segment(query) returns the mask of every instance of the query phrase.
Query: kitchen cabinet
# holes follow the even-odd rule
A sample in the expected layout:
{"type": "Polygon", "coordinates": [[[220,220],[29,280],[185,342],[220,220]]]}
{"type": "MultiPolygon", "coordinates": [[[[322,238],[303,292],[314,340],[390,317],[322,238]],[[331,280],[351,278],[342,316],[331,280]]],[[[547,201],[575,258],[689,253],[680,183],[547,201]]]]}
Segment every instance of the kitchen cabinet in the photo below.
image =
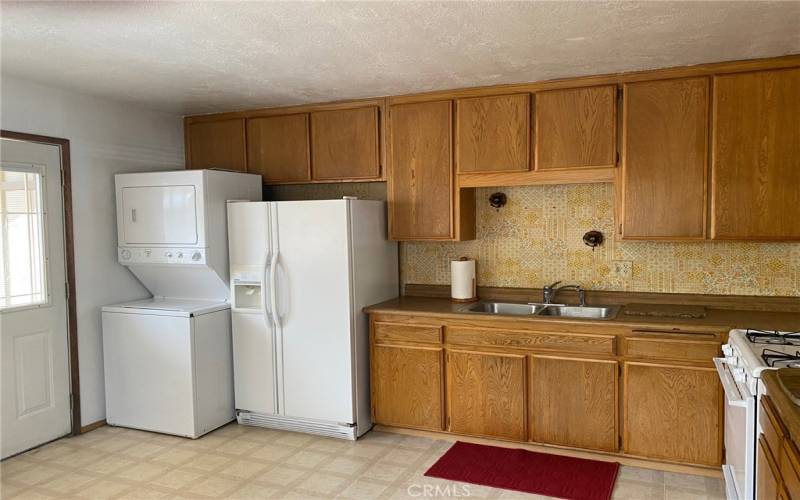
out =
{"type": "Polygon", "coordinates": [[[621,230],[623,239],[666,239],[675,240],[704,239],[706,235],[706,178],[707,174],[709,81],[707,77],[629,83],[623,86],[623,109],[621,197],[621,230]]]}
{"type": "Polygon", "coordinates": [[[713,76],[713,85],[711,200],[711,235],[713,239],[771,240],[800,240],[800,98],[800,68],[739,73],[713,76]]]}
{"type": "Polygon", "coordinates": [[[312,112],[310,116],[311,122],[312,179],[325,181],[338,180],[362,180],[379,178],[381,174],[379,139],[379,110],[377,106],[370,106],[348,109],[337,109],[312,112]]]}
{"type": "Polygon", "coordinates": [[[474,198],[471,191],[462,193],[455,187],[452,159],[452,101],[446,100],[418,102],[392,105],[389,112],[390,169],[388,179],[389,225],[391,238],[398,240],[455,240],[474,237],[474,198]]]}
{"type": "Polygon", "coordinates": [[[381,424],[431,430],[443,430],[443,391],[442,380],[443,364],[442,360],[443,350],[439,347],[400,345],[386,345],[378,344],[373,347],[372,360],[372,397],[374,412],[374,422],[381,424]]]}
{"type": "MultiPolygon", "coordinates": [[[[585,450],[706,469],[719,467],[722,457],[722,388],[711,359],[719,355],[725,333],[713,327],[659,323],[658,329],[636,329],[615,323],[520,319],[453,313],[447,305],[420,300],[420,308],[398,313],[416,301],[370,308],[372,361],[373,410],[376,423],[400,427],[443,430],[455,435],[467,435],[585,450]],[[442,316],[436,315],[436,307],[442,307],[442,316]]],[[[510,294],[505,298],[519,301],[528,295],[510,294]]]]}
{"type": "Polygon", "coordinates": [[[307,113],[258,117],[247,119],[247,146],[248,172],[261,174],[265,183],[292,183],[307,182],[311,180],[309,134],[309,118],[307,113]]]}
{"type": "Polygon", "coordinates": [[[780,470],[784,488],[788,494],[787,498],[800,499],[800,455],[794,443],[787,439],[783,444],[783,450],[780,461],[780,470]]]}
{"type": "Polygon", "coordinates": [[[779,469],[773,458],[766,441],[762,435],[757,442],[757,456],[756,471],[757,469],[756,488],[757,496],[758,500],[775,500],[779,498],[779,493],[781,489],[779,469]]]}
{"type": "Polygon", "coordinates": [[[217,168],[241,171],[246,171],[245,136],[245,123],[243,119],[226,119],[214,121],[197,121],[187,118],[184,123],[185,127],[187,168],[196,169],[217,168]]]}
{"type": "Polygon", "coordinates": [[[616,117],[617,101],[615,84],[602,86],[551,90],[535,93],[535,153],[537,170],[564,169],[587,167],[610,167],[616,165],[616,117]]]}
{"type": "Polygon", "coordinates": [[[536,442],[615,452],[618,446],[617,417],[618,400],[617,396],[618,364],[613,360],[600,360],[538,355],[531,355],[529,359],[529,374],[530,414],[529,418],[530,440],[536,442]]]}
{"type": "Polygon", "coordinates": [[[714,368],[702,366],[686,366],[669,363],[625,361],[623,365],[623,451],[627,454],[650,458],[686,463],[716,466],[721,463],[722,437],[722,417],[721,413],[722,395],[719,379],[714,368]]]}
{"type": "Polygon", "coordinates": [[[456,100],[456,164],[459,173],[493,172],[504,171],[524,171],[530,168],[529,152],[530,148],[530,121],[531,107],[529,93],[508,95],[467,98],[456,100]]]}
{"type": "Polygon", "coordinates": [[[455,350],[448,350],[446,357],[446,376],[448,419],[449,423],[448,430],[458,433],[515,440],[520,441],[525,440],[525,357],[521,355],[455,350]]]}

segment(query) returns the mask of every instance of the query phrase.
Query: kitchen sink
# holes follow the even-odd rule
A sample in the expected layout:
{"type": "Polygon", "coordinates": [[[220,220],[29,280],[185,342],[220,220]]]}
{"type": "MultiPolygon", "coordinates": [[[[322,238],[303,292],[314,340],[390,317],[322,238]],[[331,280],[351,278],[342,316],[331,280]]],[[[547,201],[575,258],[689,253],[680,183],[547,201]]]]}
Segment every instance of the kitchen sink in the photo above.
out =
{"type": "Polygon", "coordinates": [[[620,307],[615,306],[548,306],[537,314],[540,316],[563,317],[568,318],[604,319],[614,319],[620,307]]]}
{"type": "Polygon", "coordinates": [[[497,302],[481,302],[469,308],[470,311],[502,315],[520,315],[518,316],[534,315],[538,313],[547,306],[536,304],[503,303],[497,302]]]}
{"type": "Polygon", "coordinates": [[[544,304],[534,303],[528,304],[493,302],[481,302],[468,309],[473,312],[502,315],[531,316],[535,315],[540,316],[587,319],[613,319],[619,311],[619,306],[571,306],[560,304],[544,304]]]}

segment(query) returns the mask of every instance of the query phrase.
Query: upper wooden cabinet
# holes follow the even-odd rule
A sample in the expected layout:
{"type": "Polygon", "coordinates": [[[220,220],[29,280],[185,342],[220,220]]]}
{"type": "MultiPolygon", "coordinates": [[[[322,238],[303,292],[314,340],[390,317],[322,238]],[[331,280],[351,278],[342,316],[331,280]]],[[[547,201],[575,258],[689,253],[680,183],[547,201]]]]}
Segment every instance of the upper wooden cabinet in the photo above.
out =
{"type": "Polygon", "coordinates": [[[515,94],[461,99],[456,101],[456,161],[458,172],[465,173],[511,171],[522,171],[530,169],[530,94],[515,94]]]}
{"type": "Polygon", "coordinates": [[[537,93],[535,97],[535,153],[537,170],[560,169],[582,167],[612,167],[616,165],[616,114],[617,104],[615,84],[605,86],[552,90],[537,93]]]}
{"type": "Polygon", "coordinates": [[[706,180],[707,174],[709,83],[708,77],[654,81],[625,84],[623,92],[623,107],[621,208],[620,213],[623,239],[704,239],[706,231],[706,180]]]}
{"type": "Polygon", "coordinates": [[[714,76],[712,168],[711,235],[713,239],[743,239],[788,240],[800,239],[800,68],[714,76]]]}
{"type": "Polygon", "coordinates": [[[248,172],[261,174],[265,183],[303,182],[311,180],[310,167],[310,159],[308,114],[283,115],[269,116],[247,119],[247,146],[248,172]]]}
{"type": "Polygon", "coordinates": [[[312,180],[345,180],[374,179],[380,177],[379,134],[379,110],[377,106],[349,109],[341,109],[311,112],[312,180]]]}
{"type": "Polygon", "coordinates": [[[245,119],[230,119],[215,121],[193,121],[189,117],[185,121],[185,128],[187,168],[197,169],[216,168],[244,171],[246,170],[245,140],[245,119]]]}
{"type": "Polygon", "coordinates": [[[467,214],[468,198],[462,206],[461,195],[455,187],[452,159],[452,102],[448,100],[398,104],[390,107],[389,127],[390,169],[388,178],[389,224],[391,238],[401,240],[440,240],[457,239],[474,235],[474,197],[472,211],[467,214]],[[471,221],[472,233],[467,227],[471,221]],[[462,214],[466,223],[461,220],[462,214]]]}

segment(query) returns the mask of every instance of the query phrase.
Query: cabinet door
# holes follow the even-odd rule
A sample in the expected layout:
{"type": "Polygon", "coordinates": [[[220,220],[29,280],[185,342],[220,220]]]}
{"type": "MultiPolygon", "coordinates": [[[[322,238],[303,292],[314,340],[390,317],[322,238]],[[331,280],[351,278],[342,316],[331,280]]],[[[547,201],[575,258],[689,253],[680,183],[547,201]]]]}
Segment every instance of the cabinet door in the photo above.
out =
{"type": "Polygon", "coordinates": [[[372,106],[363,108],[322,111],[311,113],[312,175],[314,180],[372,179],[380,177],[378,107],[372,106]]]}
{"type": "Polygon", "coordinates": [[[453,192],[451,100],[392,105],[390,109],[390,130],[391,166],[388,181],[390,235],[395,239],[449,239],[453,237],[453,192]]]}
{"type": "Polygon", "coordinates": [[[800,119],[800,69],[789,69],[714,76],[711,227],[712,239],[790,240],[800,239],[800,119]]]}
{"type": "Polygon", "coordinates": [[[247,119],[247,142],[248,172],[261,174],[265,183],[302,182],[310,180],[310,164],[308,114],[296,114],[292,115],[270,116],[247,119]]]}
{"type": "Polygon", "coordinates": [[[448,351],[446,364],[449,426],[451,432],[508,439],[520,441],[525,440],[525,357],[520,355],[511,355],[465,351],[448,351]]]}
{"type": "Polygon", "coordinates": [[[530,106],[530,94],[509,95],[458,99],[457,103],[456,116],[456,161],[459,172],[466,173],[529,170],[530,106]]]}
{"type": "Polygon", "coordinates": [[[756,496],[758,500],[775,500],[779,498],[780,484],[780,478],[776,463],[763,436],[758,439],[757,448],[756,479],[756,496]]]}
{"type": "Polygon", "coordinates": [[[624,85],[623,134],[622,233],[624,239],[701,239],[705,237],[706,215],[706,184],[708,121],[708,101],[709,83],[707,78],[690,78],[628,84],[624,85]]]}
{"type": "Polygon", "coordinates": [[[714,368],[682,366],[650,363],[626,362],[624,366],[623,427],[623,448],[626,453],[649,458],[661,459],[684,463],[716,466],[721,464],[722,448],[722,418],[721,414],[722,394],[718,376],[714,368]]]}
{"type": "Polygon", "coordinates": [[[373,350],[372,367],[372,402],[375,422],[381,424],[441,431],[443,427],[442,348],[384,345],[375,345],[373,350]]]}
{"type": "Polygon", "coordinates": [[[616,451],[618,446],[617,429],[617,390],[618,366],[616,361],[567,358],[534,355],[530,357],[529,379],[530,411],[529,424],[531,441],[607,451],[616,451]]]}
{"type": "Polygon", "coordinates": [[[536,169],[540,170],[582,167],[608,167],[616,165],[616,86],[607,86],[552,90],[537,93],[535,97],[535,141],[536,169]]]}
{"type": "Polygon", "coordinates": [[[185,123],[187,168],[197,169],[212,168],[219,168],[232,170],[245,171],[246,167],[245,138],[245,129],[244,118],[218,121],[185,123]]]}

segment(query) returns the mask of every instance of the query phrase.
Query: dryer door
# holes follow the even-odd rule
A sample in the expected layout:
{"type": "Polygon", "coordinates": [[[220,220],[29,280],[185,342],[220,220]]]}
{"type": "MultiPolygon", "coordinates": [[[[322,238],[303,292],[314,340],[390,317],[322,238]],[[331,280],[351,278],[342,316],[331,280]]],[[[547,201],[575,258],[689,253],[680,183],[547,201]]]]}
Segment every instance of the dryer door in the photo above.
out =
{"type": "Polygon", "coordinates": [[[198,217],[196,185],[177,185],[175,186],[160,186],[126,187],[121,190],[122,200],[121,206],[122,212],[120,232],[121,245],[162,245],[166,246],[193,245],[198,243],[197,222],[198,217]]]}

